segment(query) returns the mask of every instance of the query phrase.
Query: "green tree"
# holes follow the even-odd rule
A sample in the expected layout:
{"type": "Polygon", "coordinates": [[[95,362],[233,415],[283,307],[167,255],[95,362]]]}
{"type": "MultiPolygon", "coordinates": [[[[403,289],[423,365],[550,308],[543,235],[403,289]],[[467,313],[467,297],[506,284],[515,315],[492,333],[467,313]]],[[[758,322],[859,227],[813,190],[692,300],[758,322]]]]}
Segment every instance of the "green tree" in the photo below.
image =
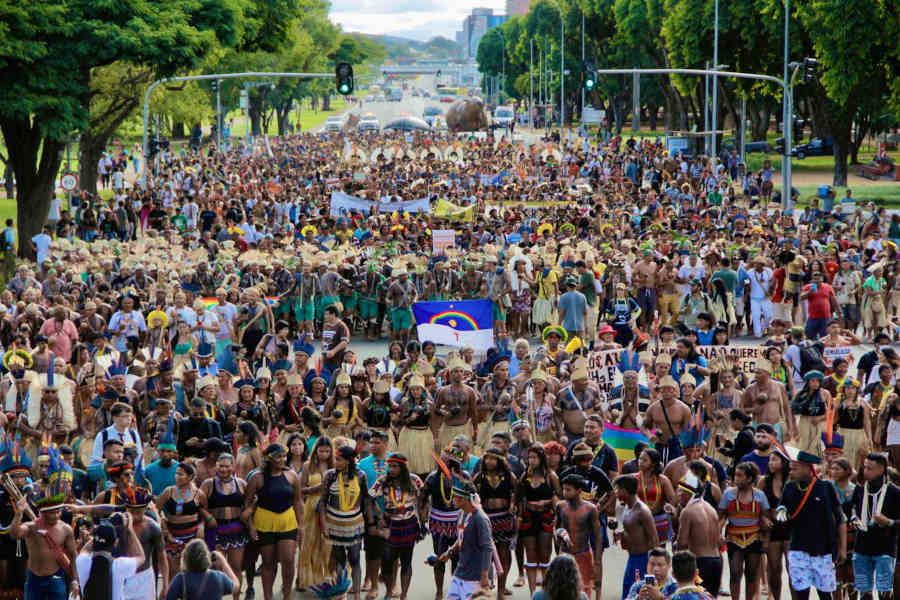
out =
{"type": "MultiPolygon", "coordinates": [[[[18,226],[20,239],[29,239],[39,231],[47,215],[66,139],[71,133],[85,129],[90,111],[92,70],[122,61],[152,69],[158,75],[166,75],[198,63],[212,45],[232,41],[238,29],[239,6],[230,0],[134,0],[124,3],[96,2],[92,0],[35,0],[24,4],[17,0],[0,0],[0,67],[4,84],[0,100],[0,124],[18,185],[16,191],[18,226]]],[[[20,255],[32,255],[28,244],[20,244],[20,255]]]]}

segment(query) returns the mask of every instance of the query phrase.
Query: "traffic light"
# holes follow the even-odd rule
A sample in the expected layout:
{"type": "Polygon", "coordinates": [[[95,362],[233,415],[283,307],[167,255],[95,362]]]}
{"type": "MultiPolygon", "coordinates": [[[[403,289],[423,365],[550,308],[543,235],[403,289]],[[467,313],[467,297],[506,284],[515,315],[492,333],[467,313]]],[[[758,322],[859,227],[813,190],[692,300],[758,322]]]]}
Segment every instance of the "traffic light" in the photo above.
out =
{"type": "Polygon", "coordinates": [[[815,58],[805,58],[803,62],[803,79],[805,83],[816,78],[818,62],[815,58]]]}
{"type": "Polygon", "coordinates": [[[439,68],[436,73],[436,77],[441,77],[441,71],[439,68]]]}
{"type": "Polygon", "coordinates": [[[584,87],[586,91],[591,92],[595,88],[597,83],[596,79],[595,70],[589,62],[584,65],[584,87]]]}
{"type": "Polygon", "coordinates": [[[351,95],[354,89],[353,76],[353,68],[349,63],[341,62],[336,65],[335,73],[336,81],[336,90],[342,95],[351,95]]]}
{"type": "Polygon", "coordinates": [[[215,92],[218,90],[218,81],[217,79],[213,79],[212,81],[211,79],[211,89],[214,93],[215,92]]]}

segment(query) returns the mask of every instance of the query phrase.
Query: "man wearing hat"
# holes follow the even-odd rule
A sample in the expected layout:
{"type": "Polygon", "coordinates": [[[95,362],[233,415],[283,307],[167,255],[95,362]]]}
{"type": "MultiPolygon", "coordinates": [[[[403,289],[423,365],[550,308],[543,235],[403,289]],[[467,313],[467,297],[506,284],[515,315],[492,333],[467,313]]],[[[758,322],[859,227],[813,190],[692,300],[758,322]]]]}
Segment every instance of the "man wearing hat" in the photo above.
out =
{"type": "Polygon", "coordinates": [[[679,386],[671,376],[667,375],[658,382],[658,386],[661,390],[662,398],[651,404],[646,413],[642,426],[642,431],[656,442],[656,448],[660,453],[660,457],[664,465],[678,457],[682,454],[679,436],[682,430],[690,424],[692,419],[691,409],[678,398],[679,386]],[[656,433],[650,433],[656,428],[656,433]]]}
{"type": "Polygon", "coordinates": [[[542,339],[544,346],[539,350],[539,354],[543,354],[546,358],[548,362],[547,369],[549,375],[556,376],[559,372],[559,367],[569,359],[569,355],[561,345],[568,340],[568,333],[564,328],[558,325],[551,325],[544,328],[542,332],[542,339]]]}
{"type": "Polygon", "coordinates": [[[477,413],[478,393],[470,386],[464,382],[471,369],[462,359],[456,357],[450,360],[448,367],[450,374],[450,383],[439,390],[435,402],[434,411],[441,419],[439,442],[439,447],[445,447],[452,442],[457,435],[464,435],[474,437],[474,429],[477,425],[477,413]]]}
{"type": "MultiPolygon", "coordinates": [[[[780,442],[787,436],[795,439],[796,431],[794,417],[784,384],[771,378],[772,372],[772,363],[765,358],[758,358],[755,364],[755,381],[741,393],[734,405],[746,407],[757,423],[765,423],[773,427],[777,434],[777,438],[780,442]]],[[[720,386],[722,381],[722,377],[720,373],[720,386]]]]}
{"type": "Polygon", "coordinates": [[[568,339],[575,336],[583,338],[588,312],[587,300],[582,292],[577,291],[578,281],[576,277],[572,275],[567,277],[564,282],[567,291],[561,295],[558,302],[559,318],[560,323],[566,331],[568,339]]]}
{"type": "Polygon", "coordinates": [[[830,598],[830,594],[836,590],[835,563],[842,563],[846,558],[847,526],[834,486],[828,481],[816,477],[816,466],[822,462],[818,456],[796,448],[788,447],[787,452],[790,459],[790,479],[784,486],[780,506],[776,508],[775,517],[777,521],[787,523],[791,530],[790,547],[788,554],[788,567],[791,587],[799,600],[808,600],[810,588],[814,587],[820,597],[830,598]]]}
{"type": "Polygon", "coordinates": [[[600,400],[600,391],[596,384],[590,381],[586,361],[582,358],[574,362],[574,368],[571,374],[571,382],[557,393],[557,398],[564,428],[565,443],[570,445],[584,436],[587,413],[592,411],[597,407],[600,400]]]}

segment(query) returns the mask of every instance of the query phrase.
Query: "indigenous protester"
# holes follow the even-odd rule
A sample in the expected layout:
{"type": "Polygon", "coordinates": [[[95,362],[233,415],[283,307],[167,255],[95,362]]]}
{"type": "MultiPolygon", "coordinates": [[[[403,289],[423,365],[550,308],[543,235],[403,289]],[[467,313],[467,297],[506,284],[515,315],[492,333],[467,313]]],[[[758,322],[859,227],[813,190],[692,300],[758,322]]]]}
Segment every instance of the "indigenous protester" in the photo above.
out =
{"type": "Polygon", "coordinates": [[[119,598],[118,572],[155,580],[152,596],[255,598],[257,574],[265,600],[300,589],[322,597],[381,597],[413,598],[423,582],[417,544],[430,535],[435,598],[505,597],[514,554],[521,576],[509,584],[552,599],[602,594],[603,560],[625,549],[622,596],[650,600],[717,596],[727,551],[731,596],[757,597],[763,572],[770,597],[781,597],[785,565],[799,600],[814,586],[823,598],[840,584],[885,597],[896,561],[896,503],[889,475],[900,466],[900,359],[896,351],[899,255],[887,223],[870,204],[848,214],[839,207],[761,208],[774,186],[771,170],[741,175],[737,163],[671,153],[661,140],[552,137],[535,144],[500,136],[449,138],[433,131],[365,136],[349,130],[340,137],[305,133],[273,139],[266,150],[234,140],[230,147],[162,153],[138,186],[111,154],[101,169],[118,195],[114,201],[76,193],[69,213],[51,210],[56,226],[32,239],[38,260],[13,263],[14,230],[4,233],[7,285],[0,293],[0,563],[1,597],[65,596],[81,588],[119,598]],[[846,552],[846,521],[855,540],[853,564],[834,565],[846,552]],[[444,314],[433,323],[417,322],[425,301],[444,314]],[[490,304],[479,320],[466,313],[466,299],[490,304]],[[670,541],[691,552],[669,556],[658,547],[670,541]],[[111,537],[103,522],[131,514],[111,537]],[[131,561],[131,529],[145,556],[131,561]],[[59,512],[44,497],[63,493],[59,512]],[[432,326],[455,338],[434,339],[432,326]]]}

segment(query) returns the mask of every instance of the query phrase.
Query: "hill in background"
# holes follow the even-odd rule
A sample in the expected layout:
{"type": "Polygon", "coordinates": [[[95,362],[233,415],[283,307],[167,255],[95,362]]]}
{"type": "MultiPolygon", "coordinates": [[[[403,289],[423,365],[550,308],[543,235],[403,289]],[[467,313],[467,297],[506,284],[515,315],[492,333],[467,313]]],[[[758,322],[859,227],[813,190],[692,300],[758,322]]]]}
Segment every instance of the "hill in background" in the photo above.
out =
{"type": "Polygon", "coordinates": [[[461,47],[454,41],[441,36],[436,36],[425,42],[394,36],[359,34],[353,34],[368,38],[384,46],[387,60],[391,62],[404,63],[420,60],[449,60],[458,59],[461,55],[461,47]]]}

